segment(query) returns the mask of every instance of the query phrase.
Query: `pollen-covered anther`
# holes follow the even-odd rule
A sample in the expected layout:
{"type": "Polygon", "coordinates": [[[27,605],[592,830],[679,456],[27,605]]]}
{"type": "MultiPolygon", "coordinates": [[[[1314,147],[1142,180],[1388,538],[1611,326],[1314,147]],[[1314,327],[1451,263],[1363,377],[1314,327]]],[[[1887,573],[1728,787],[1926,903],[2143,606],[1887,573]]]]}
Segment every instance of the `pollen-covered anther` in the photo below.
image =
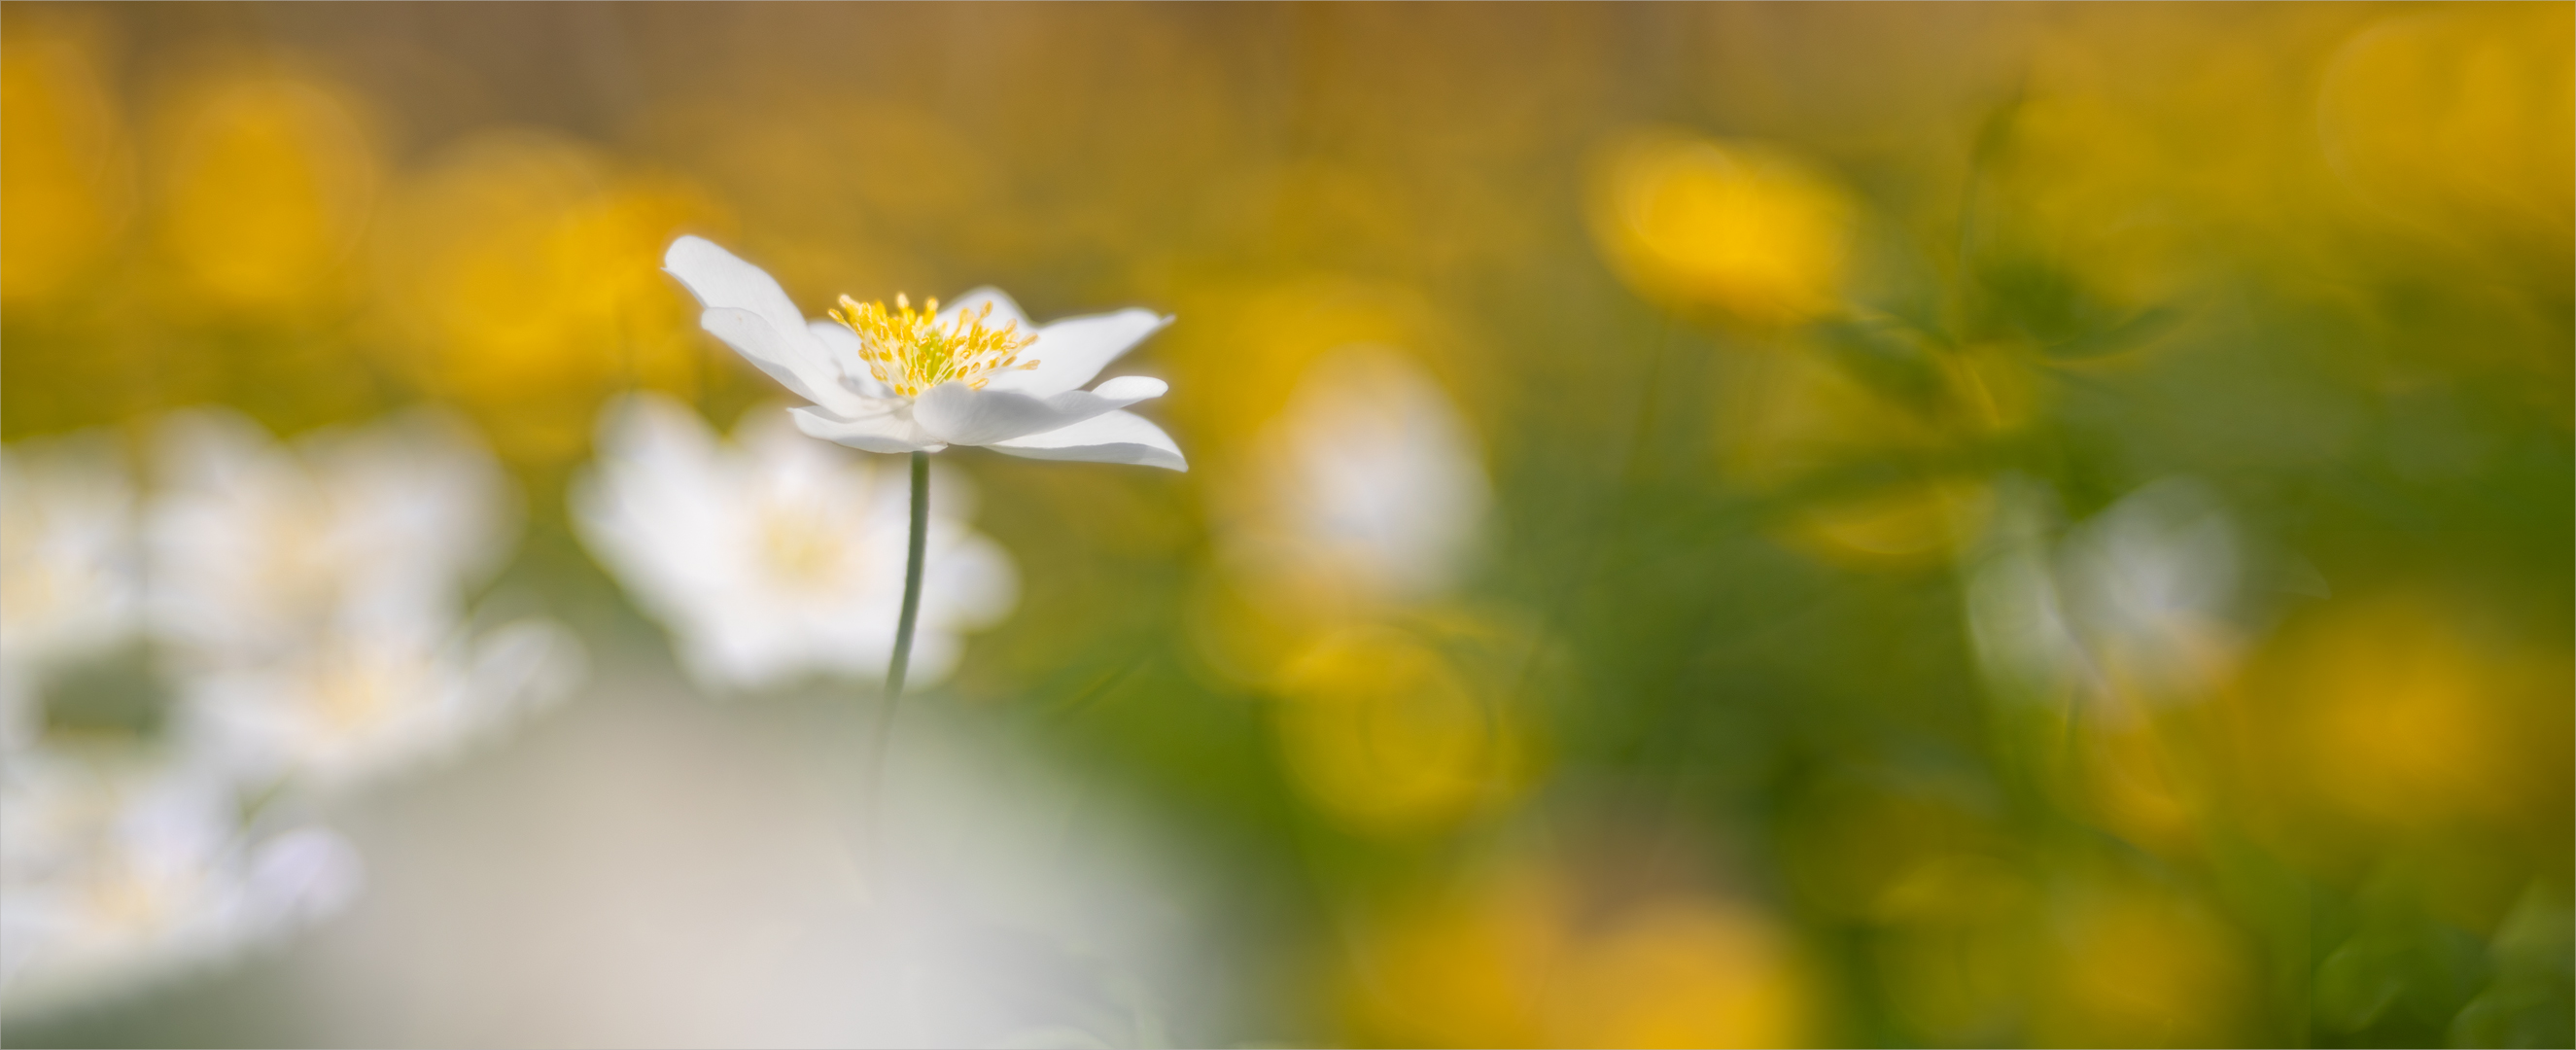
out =
{"type": "Polygon", "coordinates": [[[862,303],[844,294],[829,315],[859,336],[862,358],[875,378],[901,396],[916,396],[943,383],[956,381],[981,390],[996,372],[1037,367],[1038,361],[1020,362],[1018,353],[1036,340],[1034,333],[1020,333],[1014,320],[995,328],[989,325],[992,303],[973,311],[961,310],[943,326],[938,316],[939,300],[929,299],[918,312],[900,293],[891,312],[880,302],[862,303]]]}

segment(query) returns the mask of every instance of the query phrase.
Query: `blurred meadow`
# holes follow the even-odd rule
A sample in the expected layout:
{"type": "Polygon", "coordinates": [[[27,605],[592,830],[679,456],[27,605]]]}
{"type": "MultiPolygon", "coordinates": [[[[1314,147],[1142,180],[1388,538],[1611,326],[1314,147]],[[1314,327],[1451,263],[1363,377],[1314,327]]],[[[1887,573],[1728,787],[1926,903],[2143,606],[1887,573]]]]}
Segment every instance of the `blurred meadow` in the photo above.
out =
{"type": "Polygon", "coordinates": [[[2576,1041],[2576,454],[2576,5],[1619,5],[53,4],[0,5],[0,1033],[10,1045],[2566,1046],[2576,1041]],[[705,333],[661,254],[682,233],[707,235],[778,277],[800,307],[1001,287],[1041,321],[1138,305],[1178,319],[1111,369],[1171,383],[1141,408],[1188,454],[1185,472],[939,453],[923,638],[878,799],[864,776],[902,569],[902,464],[789,429],[786,391],[705,333]]]}

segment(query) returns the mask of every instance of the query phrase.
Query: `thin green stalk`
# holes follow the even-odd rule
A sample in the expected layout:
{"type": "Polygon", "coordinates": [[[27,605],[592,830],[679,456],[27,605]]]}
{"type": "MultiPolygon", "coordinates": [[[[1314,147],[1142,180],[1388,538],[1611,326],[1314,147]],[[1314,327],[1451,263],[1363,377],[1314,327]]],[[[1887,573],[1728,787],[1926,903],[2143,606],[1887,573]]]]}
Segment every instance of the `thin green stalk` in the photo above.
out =
{"type": "Polygon", "coordinates": [[[886,710],[890,711],[904,688],[916,625],[924,572],[928,515],[929,460],[927,451],[911,453],[911,491],[909,533],[905,585],[896,638],[885,688],[886,710]]]}
{"type": "Polygon", "coordinates": [[[868,850],[870,863],[881,876],[883,871],[879,829],[885,764],[897,707],[905,685],[916,626],[924,574],[929,495],[929,453],[916,451],[911,454],[909,530],[905,584],[895,641],[871,747],[866,792],[868,850]]]}

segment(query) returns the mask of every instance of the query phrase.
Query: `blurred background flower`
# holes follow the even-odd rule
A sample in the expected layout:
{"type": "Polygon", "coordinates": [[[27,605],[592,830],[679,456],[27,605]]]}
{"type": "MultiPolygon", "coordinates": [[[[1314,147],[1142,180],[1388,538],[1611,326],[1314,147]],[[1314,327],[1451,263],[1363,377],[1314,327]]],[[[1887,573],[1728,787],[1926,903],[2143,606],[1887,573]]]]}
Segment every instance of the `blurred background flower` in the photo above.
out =
{"type": "Polygon", "coordinates": [[[1241,490],[1224,495],[1230,562],[1265,603],[1304,609],[1363,608],[1421,600],[1454,591],[1469,570],[1491,501],[1480,442],[1437,381],[1398,351],[1359,344],[1315,361],[1279,416],[1258,435],[1249,461],[1228,481],[1241,490]]]}
{"type": "Polygon", "coordinates": [[[1436,1046],[1597,1045],[1665,1047],[1798,1045],[1818,1036],[1816,1006],[1799,954],[1781,929],[1757,909],[1657,870],[1656,859],[1616,844],[1603,854],[1536,862],[1523,857],[1452,877],[1452,885],[1413,893],[1358,930],[1344,995],[1358,1035],[1375,1043],[1436,1046]]]}
{"type": "Polygon", "coordinates": [[[212,314],[291,315],[342,305],[351,290],[347,265],[372,212],[382,174],[374,143],[354,98],[331,82],[269,70],[245,61],[246,70],[208,70],[169,86],[149,144],[159,212],[154,223],[158,252],[181,302],[212,314]]]}
{"type": "Polygon", "coordinates": [[[108,6],[0,4],[0,913],[0,1039],[12,1044],[2568,1045],[2576,1006],[2575,585],[2576,341],[2576,56],[2567,4],[2178,6],[108,6]],[[901,708],[882,799],[860,776],[900,573],[900,467],[788,430],[771,380],[704,334],[661,252],[690,232],[741,249],[803,304],[995,285],[1048,319],[1145,305],[1179,319],[1121,362],[1186,392],[1159,410],[1189,474],[943,453],[917,698],[901,708]],[[885,870],[862,875],[867,812],[884,814],[885,870]]]}
{"type": "MultiPolygon", "coordinates": [[[[817,671],[859,680],[884,674],[893,650],[906,571],[910,484],[900,460],[880,460],[801,435],[785,414],[763,407],[746,414],[732,441],[721,439],[686,406],[654,395],[640,395],[611,406],[603,419],[603,462],[581,478],[572,495],[584,542],[675,635],[676,649],[701,684],[714,689],[773,687],[817,671]]],[[[926,687],[945,678],[961,658],[966,633],[998,623],[1017,600],[1017,574],[1008,553],[964,524],[974,508],[974,491],[952,474],[933,480],[920,623],[913,648],[913,678],[926,687]]]]}
{"type": "Polygon", "coordinates": [[[36,677],[69,661],[95,656],[128,640],[136,629],[143,603],[141,550],[137,541],[135,492],[115,440],[105,433],[83,432],[56,438],[25,442],[0,452],[0,703],[7,706],[0,737],[15,747],[41,727],[42,712],[29,702],[36,677]]]}
{"type": "Polygon", "coordinates": [[[1855,208],[1831,179],[1779,146],[1752,142],[1721,143],[1681,132],[1639,132],[1603,148],[1594,177],[1592,223],[1605,252],[1631,284],[1676,306],[1711,308],[1753,323],[1795,323],[1834,309],[1854,239],[1855,208]]]}
{"type": "Polygon", "coordinates": [[[249,832],[240,827],[230,791],[193,770],[147,771],[16,752],[5,785],[8,828],[5,911],[7,1004],[18,1010],[59,1006],[123,992],[232,955],[345,905],[359,880],[359,862],[347,842],[328,830],[310,826],[249,832]]]}
{"type": "Polygon", "coordinates": [[[0,104],[7,112],[5,181],[10,185],[5,223],[10,232],[0,242],[0,297],[12,306],[44,302],[64,294],[115,255],[134,203],[133,158],[123,115],[109,94],[96,34],[79,25],[33,25],[18,26],[5,46],[8,72],[0,75],[0,104]]]}

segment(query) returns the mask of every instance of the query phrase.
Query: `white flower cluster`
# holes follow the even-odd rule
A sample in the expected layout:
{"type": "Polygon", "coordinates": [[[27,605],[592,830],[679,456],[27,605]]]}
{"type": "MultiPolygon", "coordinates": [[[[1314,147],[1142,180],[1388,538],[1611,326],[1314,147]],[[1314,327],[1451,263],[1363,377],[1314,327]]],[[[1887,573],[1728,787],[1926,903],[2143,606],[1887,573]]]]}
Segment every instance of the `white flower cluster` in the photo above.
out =
{"type": "Polygon", "coordinates": [[[0,450],[0,742],[0,1006],[13,1012],[84,999],[231,954],[342,906],[358,886],[359,859],[344,839],[299,814],[347,787],[437,756],[568,690],[583,672],[579,646],[562,627],[537,619],[486,627],[474,624],[465,599],[507,553],[512,510],[502,473],[462,427],[426,412],[281,445],[250,420],[204,409],[161,420],[152,443],[152,486],[136,485],[114,438],[100,432],[24,442],[0,450]]]}

